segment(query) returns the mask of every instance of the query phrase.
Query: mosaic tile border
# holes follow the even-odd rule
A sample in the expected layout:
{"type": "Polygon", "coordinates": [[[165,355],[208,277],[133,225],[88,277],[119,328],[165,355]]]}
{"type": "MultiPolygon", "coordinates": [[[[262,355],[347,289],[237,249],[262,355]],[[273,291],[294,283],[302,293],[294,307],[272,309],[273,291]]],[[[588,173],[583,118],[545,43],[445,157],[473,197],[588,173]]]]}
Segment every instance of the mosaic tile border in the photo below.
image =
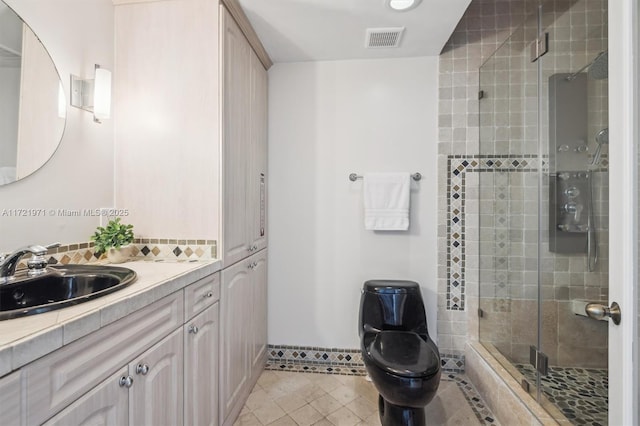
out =
{"type": "MultiPolygon", "coordinates": [[[[447,160],[447,255],[446,264],[447,270],[446,309],[452,311],[464,311],[466,303],[465,278],[466,252],[465,234],[466,230],[465,218],[466,190],[466,173],[475,172],[536,172],[539,167],[539,159],[537,154],[526,155],[477,155],[473,156],[461,155],[448,155],[447,160]]],[[[545,167],[547,161],[543,158],[542,167],[545,167]]]]}
{"type": "MultiPolygon", "coordinates": [[[[466,244],[465,240],[466,224],[465,218],[466,190],[466,174],[473,172],[477,173],[488,172],[537,172],[541,165],[543,173],[548,171],[548,156],[543,156],[541,164],[538,154],[526,154],[512,155],[447,155],[447,217],[446,244],[447,250],[446,267],[447,273],[446,286],[446,309],[452,311],[464,311],[466,303],[465,274],[466,258],[466,244]]],[[[603,159],[597,171],[608,171],[608,157],[603,154],[603,159]]],[[[506,254],[499,251],[495,253],[499,262],[502,258],[506,267],[506,254]]],[[[509,186],[503,182],[501,188],[498,182],[498,190],[507,191],[509,186]]],[[[498,270],[501,274],[506,276],[506,270],[498,270]]],[[[502,237],[507,238],[506,231],[502,237]]]]}
{"type": "Polygon", "coordinates": [[[264,369],[271,370],[297,372],[302,372],[324,374],[353,375],[356,376],[365,376],[368,375],[364,366],[333,366],[325,364],[312,364],[308,362],[295,362],[291,361],[277,362],[273,360],[269,360],[264,369]]]}
{"type": "Polygon", "coordinates": [[[465,370],[465,355],[461,354],[450,354],[440,353],[441,363],[441,367],[443,372],[456,373],[463,373],[465,370]]]}
{"type": "Polygon", "coordinates": [[[498,426],[498,423],[494,415],[488,407],[478,392],[465,375],[457,373],[449,373],[442,379],[453,381],[456,383],[466,399],[479,422],[485,426],[498,426]]]}
{"type": "Polygon", "coordinates": [[[286,362],[329,365],[342,366],[363,366],[362,356],[360,350],[354,349],[324,348],[318,347],[277,345],[268,345],[269,360],[276,363],[281,362],[286,362]]]}
{"type": "MultiPolygon", "coordinates": [[[[360,350],[356,349],[345,349],[280,345],[268,345],[268,369],[295,371],[308,371],[329,374],[342,374],[367,375],[360,350]]],[[[442,371],[460,373],[464,372],[465,366],[465,355],[440,353],[442,371]]]]}
{"type": "Polygon", "coordinates": [[[213,240],[205,240],[169,239],[134,239],[133,256],[137,258],[156,259],[200,260],[208,260],[217,258],[217,241],[213,240]]]}
{"type": "MultiPolygon", "coordinates": [[[[161,261],[165,260],[182,261],[214,260],[217,255],[217,242],[213,240],[154,239],[134,239],[133,260],[146,260],[161,261]]],[[[48,250],[48,263],[52,265],[61,264],[85,264],[106,261],[106,255],[96,255],[94,242],[82,242],[69,244],[48,250]]],[[[26,257],[18,264],[19,268],[26,267],[26,257]]]]}

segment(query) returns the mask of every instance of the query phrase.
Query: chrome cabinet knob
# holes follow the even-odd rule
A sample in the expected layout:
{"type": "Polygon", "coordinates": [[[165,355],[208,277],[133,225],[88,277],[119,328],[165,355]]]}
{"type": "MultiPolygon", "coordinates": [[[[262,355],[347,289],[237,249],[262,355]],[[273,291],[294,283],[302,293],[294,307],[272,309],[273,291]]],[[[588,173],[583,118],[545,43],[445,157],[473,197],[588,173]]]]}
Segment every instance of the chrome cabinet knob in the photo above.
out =
{"type": "Polygon", "coordinates": [[[130,388],[133,384],[134,381],[132,377],[130,376],[122,376],[119,380],[119,386],[121,387],[130,388]]]}
{"type": "Polygon", "coordinates": [[[191,324],[188,328],[188,332],[193,334],[197,334],[199,330],[199,329],[195,324],[191,324]]]}
{"type": "Polygon", "coordinates": [[[209,298],[213,297],[213,292],[210,291],[208,292],[202,296],[204,297],[202,298],[209,298]]]}
{"type": "Polygon", "coordinates": [[[149,365],[145,364],[138,364],[136,367],[136,374],[138,374],[147,375],[150,369],[149,365]]]}

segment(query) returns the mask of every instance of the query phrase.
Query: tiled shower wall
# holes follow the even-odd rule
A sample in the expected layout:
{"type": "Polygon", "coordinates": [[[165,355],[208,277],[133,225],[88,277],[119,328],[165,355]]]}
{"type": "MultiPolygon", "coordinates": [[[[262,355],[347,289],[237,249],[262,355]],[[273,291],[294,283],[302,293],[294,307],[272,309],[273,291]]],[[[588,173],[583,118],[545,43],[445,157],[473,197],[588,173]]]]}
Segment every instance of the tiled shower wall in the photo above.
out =
{"type": "MultiPolygon", "coordinates": [[[[439,209],[439,318],[438,322],[439,346],[443,353],[461,354],[468,338],[477,339],[480,324],[481,340],[494,343],[505,355],[518,359],[528,353],[528,344],[535,343],[537,294],[538,167],[547,172],[548,147],[538,152],[538,135],[543,148],[547,146],[546,80],[555,72],[575,72],[606,48],[606,0],[545,1],[544,27],[550,34],[550,51],[543,59],[541,128],[538,132],[537,113],[537,67],[529,61],[529,42],[538,31],[535,18],[519,29],[528,13],[534,12],[538,1],[500,1],[474,0],[444,49],[440,60],[439,209]],[[515,33],[496,56],[485,64],[482,83],[486,98],[482,102],[482,120],[478,113],[479,68],[511,33],[515,33]],[[479,325],[477,315],[479,282],[484,315],[479,325]]],[[[540,259],[544,318],[544,345],[554,363],[576,363],[577,343],[584,333],[595,333],[602,340],[601,324],[582,318],[573,318],[569,311],[571,299],[606,299],[608,238],[607,229],[607,179],[606,159],[594,177],[600,259],[595,272],[586,272],[585,255],[557,255],[548,251],[547,232],[548,182],[542,182],[541,220],[543,240],[540,259]]],[[[606,126],[606,81],[589,81],[589,136],[606,126]]],[[[594,140],[589,140],[590,153],[595,149],[594,140]]]]}

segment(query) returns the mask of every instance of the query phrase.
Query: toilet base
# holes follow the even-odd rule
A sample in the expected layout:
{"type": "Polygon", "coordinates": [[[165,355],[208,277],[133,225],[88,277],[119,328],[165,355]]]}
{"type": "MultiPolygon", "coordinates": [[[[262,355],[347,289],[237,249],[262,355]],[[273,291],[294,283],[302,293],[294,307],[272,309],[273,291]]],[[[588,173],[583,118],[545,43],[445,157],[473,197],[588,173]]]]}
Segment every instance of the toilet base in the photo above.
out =
{"type": "Polygon", "coordinates": [[[426,420],[424,407],[419,408],[398,406],[385,401],[381,394],[379,397],[379,409],[380,419],[382,426],[426,426],[426,420]]]}

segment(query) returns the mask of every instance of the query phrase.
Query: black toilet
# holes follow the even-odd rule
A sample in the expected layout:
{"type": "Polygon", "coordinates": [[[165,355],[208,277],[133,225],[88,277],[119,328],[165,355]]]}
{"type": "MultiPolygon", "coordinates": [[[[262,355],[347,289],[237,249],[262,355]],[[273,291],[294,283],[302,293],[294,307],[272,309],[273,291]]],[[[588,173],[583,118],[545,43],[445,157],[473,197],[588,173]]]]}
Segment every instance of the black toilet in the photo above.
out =
{"type": "Polygon", "coordinates": [[[369,280],[364,283],[361,299],[359,333],[364,364],[379,393],[379,410],[382,426],[424,426],[426,422],[424,408],[434,397],[438,388],[441,374],[439,351],[428,335],[426,315],[419,285],[413,281],[369,280]]]}

